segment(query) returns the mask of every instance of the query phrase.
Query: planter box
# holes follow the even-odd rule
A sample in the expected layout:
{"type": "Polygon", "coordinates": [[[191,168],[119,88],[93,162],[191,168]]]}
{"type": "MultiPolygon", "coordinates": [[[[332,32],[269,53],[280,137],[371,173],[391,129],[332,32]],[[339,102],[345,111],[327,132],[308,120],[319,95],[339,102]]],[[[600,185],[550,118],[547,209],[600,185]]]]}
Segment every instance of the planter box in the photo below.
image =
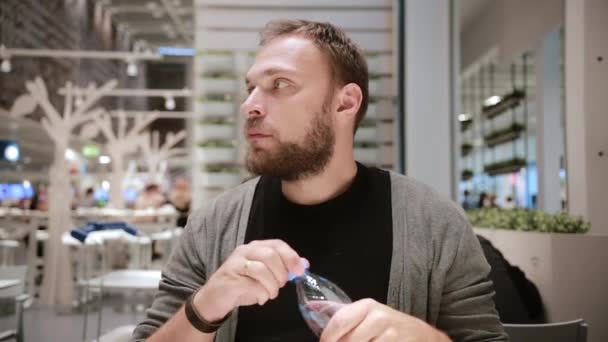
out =
{"type": "Polygon", "coordinates": [[[234,163],[237,158],[237,153],[235,147],[197,147],[197,154],[198,160],[207,163],[234,163]]]}
{"type": "Polygon", "coordinates": [[[202,89],[204,94],[235,94],[238,92],[238,88],[237,81],[234,79],[209,78],[202,78],[201,83],[202,89]]]}
{"type": "Polygon", "coordinates": [[[377,118],[378,116],[378,109],[379,107],[377,103],[370,103],[369,102],[367,111],[365,117],[366,118],[377,118]]]}
{"type": "Polygon", "coordinates": [[[389,75],[393,73],[395,69],[392,60],[392,55],[377,55],[379,56],[367,57],[368,69],[369,73],[372,74],[389,75]]]}
{"type": "Polygon", "coordinates": [[[241,178],[240,174],[236,173],[210,172],[201,172],[201,183],[204,187],[211,188],[228,188],[233,187],[241,183],[241,178]]]}
{"type": "Polygon", "coordinates": [[[360,127],[357,131],[355,137],[355,141],[360,142],[376,142],[377,140],[377,128],[375,127],[360,127]]]}
{"type": "Polygon", "coordinates": [[[234,117],[237,112],[237,109],[234,103],[230,102],[214,101],[205,101],[198,104],[197,112],[201,113],[203,117],[234,117]]]}
{"type": "Polygon", "coordinates": [[[392,78],[388,77],[383,77],[378,79],[373,79],[369,81],[369,91],[370,97],[387,97],[394,96],[394,94],[392,82],[392,78]]]}
{"type": "Polygon", "coordinates": [[[549,320],[554,322],[582,318],[591,326],[588,342],[608,341],[608,327],[605,323],[605,311],[608,306],[608,297],[605,292],[608,287],[608,274],[605,263],[608,258],[608,236],[585,234],[567,234],[528,232],[497,229],[475,228],[475,233],[487,237],[510,263],[521,268],[529,279],[538,287],[544,302],[549,320]]]}
{"type": "Polygon", "coordinates": [[[378,164],[379,154],[379,149],[377,148],[371,147],[373,148],[354,148],[354,159],[364,164],[370,164],[374,165],[378,164]]]}
{"type": "Polygon", "coordinates": [[[235,68],[233,55],[204,55],[197,58],[200,58],[201,68],[204,74],[211,73],[216,73],[221,72],[225,73],[232,72],[235,68]]]}
{"type": "Polygon", "coordinates": [[[213,140],[222,139],[231,140],[235,139],[236,133],[236,129],[235,125],[217,124],[199,124],[198,127],[198,140],[213,140]]]}

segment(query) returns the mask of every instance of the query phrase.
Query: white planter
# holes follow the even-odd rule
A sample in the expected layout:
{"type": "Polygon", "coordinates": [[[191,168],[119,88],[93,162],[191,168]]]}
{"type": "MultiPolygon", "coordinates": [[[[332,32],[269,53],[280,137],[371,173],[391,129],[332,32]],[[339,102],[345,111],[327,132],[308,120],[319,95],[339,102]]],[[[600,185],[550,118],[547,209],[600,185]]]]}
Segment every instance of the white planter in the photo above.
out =
{"type": "Polygon", "coordinates": [[[376,142],[377,140],[377,128],[375,127],[360,127],[357,131],[355,137],[355,141],[360,142],[376,142]]]}
{"type": "Polygon", "coordinates": [[[203,71],[203,73],[218,72],[232,72],[235,68],[234,63],[234,59],[232,55],[204,55],[199,57],[200,58],[201,68],[203,71]]]}
{"type": "Polygon", "coordinates": [[[198,160],[207,163],[231,163],[236,161],[237,155],[235,147],[198,147],[197,152],[198,160]]]}
{"type": "Polygon", "coordinates": [[[200,106],[198,112],[202,114],[203,117],[210,117],[208,116],[217,117],[228,117],[232,118],[237,113],[237,109],[234,103],[230,102],[214,101],[209,101],[197,104],[200,106]]]}
{"type": "Polygon", "coordinates": [[[394,86],[392,83],[392,78],[388,77],[382,77],[382,78],[370,80],[369,83],[369,93],[371,97],[377,96],[381,96],[385,97],[390,96],[394,96],[395,94],[394,89],[393,91],[394,86]]]}
{"type": "Polygon", "coordinates": [[[377,118],[378,116],[378,107],[377,103],[369,103],[365,117],[366,118],[377,118]]]}
{"type": "Polygon", "coordinates": [[[391,55],[380,55],[376,56],[367,58],[368,68],[370,74],[391,74],[395,71],[394,68],[391,55]]]}
{"type": "Polygon", "coordinates": [[[202,89],[204,94],[233,94],[237,93],[238,89],[237,82],[235,79],[226,79],[206,78],[202,78],[201,83],[202,89]]]}
{"type": "Polygon", "coordinates": [[[475,228],[475,233],[484,236],[499,250],[510,263],[521,268],[529,279],[533,281],[538,288],[544,303],[549,321],[563,321],[576,318],[583,318],[593,329],[588,341],[605,341],[608,336],[608,325],[606,325],[606,307],[608,307],[608,297],[605,292],[608,287],[608,273],[604,262],[608,259],[608,235],[544,233],[517,231],[498,229],[475,228]]]}
{"type": "Polygon", "coordinates": [[[370,148],[354,148],[354,154],[355,160],[356,160],[364,164],[376,164],[378,163],[378,159],[379,149],[374,147],[370,148]]]}
{"type": "Polygon", "coordinates": [[[236,129],[235,125],[219,124],[200,124],[198,127],[198,140],[213,140],[222,139],[231,140],[235,138],[236,134],[236,129]]]}
{"type": "Polygon", "coordinates": [[[241,178],[240,174],[236,173],[212,172],[203,172],[201,175],[202,185],[209,188],[229,188],[237,185],[241,183],[241,178]]]}

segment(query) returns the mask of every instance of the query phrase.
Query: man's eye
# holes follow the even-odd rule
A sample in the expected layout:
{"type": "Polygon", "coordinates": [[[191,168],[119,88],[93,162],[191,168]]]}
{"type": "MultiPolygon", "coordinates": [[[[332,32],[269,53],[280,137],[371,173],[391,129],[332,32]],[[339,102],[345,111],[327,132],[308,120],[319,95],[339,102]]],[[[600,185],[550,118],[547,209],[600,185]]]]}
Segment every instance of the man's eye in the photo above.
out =
{"type": "Polygon", "coordinates": [[[274,89],[280,89],[284,88],[289,85],[288,84],[286,81],[282,80],[276,80],[274,83],[274,89]]]}

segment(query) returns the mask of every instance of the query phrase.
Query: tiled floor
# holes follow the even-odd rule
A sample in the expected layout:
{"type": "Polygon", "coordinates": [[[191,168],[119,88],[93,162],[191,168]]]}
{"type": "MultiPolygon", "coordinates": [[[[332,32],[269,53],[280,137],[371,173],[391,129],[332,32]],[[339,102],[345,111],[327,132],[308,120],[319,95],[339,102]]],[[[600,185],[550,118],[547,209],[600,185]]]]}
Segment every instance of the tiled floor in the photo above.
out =
{"type": "MultiPolygon", "coordinates": [[[[53,308],[34,304],[26,310],[24,316],[25,338],[25,342],[77,342],[82,341],[83,332],[84,314],[81,312],[59,313],[53,308]]],[[[116,327],[127,325],[134,325],[144,318],[144,312],[135,310],[130,306],[125,308],[124,305],[126,296],[117,295],[113,295],[104,299],[104,304],[102,314],[102,334],[116,327]]],[[[86,341],[92,341],[96,339],[98,316],[99,310],[92,308],[89,314],[86,341]]],[[[0,332],[14,327],[14,317],[0,317],[0,332]]]]}

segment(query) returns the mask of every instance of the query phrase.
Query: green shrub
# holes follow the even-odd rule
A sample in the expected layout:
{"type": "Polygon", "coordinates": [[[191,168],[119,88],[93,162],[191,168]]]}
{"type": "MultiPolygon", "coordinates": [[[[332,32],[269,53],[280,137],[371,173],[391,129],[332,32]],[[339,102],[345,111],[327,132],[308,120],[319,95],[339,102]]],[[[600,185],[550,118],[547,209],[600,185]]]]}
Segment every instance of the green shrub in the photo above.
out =
{"type": "Polygon", "coordinates": [[[572,217],[565,213],[551,214],[537,210],[517,209],[512,210],[496,209],[477,209],[466,212],[472,225],[476,227],[506,229],[510,230],[543,232],[554,233],[584,233],[588,232],[590,228],[590,224],[579,217],[572,217]]]}

